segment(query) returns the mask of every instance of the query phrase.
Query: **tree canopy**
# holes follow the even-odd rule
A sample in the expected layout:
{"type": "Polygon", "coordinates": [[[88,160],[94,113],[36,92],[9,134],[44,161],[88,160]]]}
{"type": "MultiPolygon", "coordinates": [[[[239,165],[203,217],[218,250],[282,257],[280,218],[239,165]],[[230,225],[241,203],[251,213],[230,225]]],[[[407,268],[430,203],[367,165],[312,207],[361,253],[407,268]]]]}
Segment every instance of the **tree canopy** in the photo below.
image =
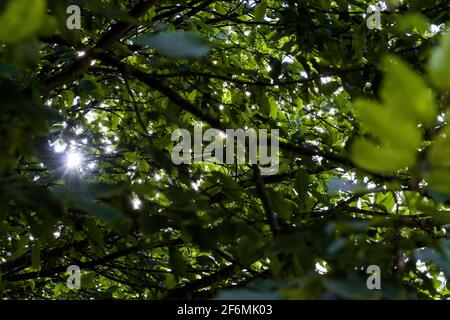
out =
{"type": "Polygon", "coordinates": [[[126,0],[12,0],[0,2],[0,298],[5,299],[207,299],[214,298],[325,299],[449,299],[450,253],[450,134],[449,117],[450,93],[450,2],[446,0],[400,0],[396,1],[326,0],[126,0]],[[194,128],[279,130],[279,168],[276,174],[262,175],[259,165],[200,162],[175,165],[171,159],[172,133],[179,128],[194,132],[194,128]],[[367,282],[369,266],[380,267],[381,290],[369,290],[367,282]],[[66,285],[71,264],[81,269],[81,288],[73,289],[66,285]],[[371,28],[372,13],[379,18],[371,28]],[[76,27],[79,7],[81,28],[76,27]]]}

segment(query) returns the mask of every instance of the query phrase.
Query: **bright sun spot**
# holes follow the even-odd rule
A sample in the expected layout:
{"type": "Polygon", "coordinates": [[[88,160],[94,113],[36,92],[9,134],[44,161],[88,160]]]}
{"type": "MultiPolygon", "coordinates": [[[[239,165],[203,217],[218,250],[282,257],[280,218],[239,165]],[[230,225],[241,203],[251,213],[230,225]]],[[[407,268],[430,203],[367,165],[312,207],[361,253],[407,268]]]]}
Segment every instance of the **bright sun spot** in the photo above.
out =
{"type": "Polygon", "coordinates": [[[137,210],[141,208],[142,202],[136,195],[133,195],[131,202],[132,202],[132,206],[134,210],[137,210]]]}
{"type": "Polygon", "coordinates": [[[66,144],[59,142],[61,141],[57,141],[52,144],[53,148],[56,153],[60,153],[65,151],[67,146],[66,144]]]}
{"type": "Polygon", "coordinates": [[[81,154],[72,151],[67,154],[67,167],[70,169],[78,168],[81,164],[82,162],[82,158],[81,154]]]}

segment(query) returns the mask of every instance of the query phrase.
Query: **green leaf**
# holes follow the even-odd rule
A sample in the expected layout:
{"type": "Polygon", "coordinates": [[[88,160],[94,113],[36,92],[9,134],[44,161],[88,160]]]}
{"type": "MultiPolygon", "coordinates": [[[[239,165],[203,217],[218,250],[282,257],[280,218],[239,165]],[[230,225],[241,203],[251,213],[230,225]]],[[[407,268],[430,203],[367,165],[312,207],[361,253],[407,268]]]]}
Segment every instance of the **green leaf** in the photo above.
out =
{"type": "Polygon", "coordinates": [[[259,22],[264,21],[264,17],[267,9],[267,0],[262,0],[256,7],[254,11],[254,21],[255,21],[259,22]]]}
{"type": "Polygon", "coordinates": [[[370,101],[358,100],[355,104],[355,106],[359,119],[364,126],[383,143],[398,147],[406,152],[413,152],[420,146],[421,140],[421,135],[416,123],[399,118],[398,112],[397,111],[370,101]]]}
{"type": "Polygon", "coordinates": [[[170,266],[174,274],[174,275],[179,276],[185,274],[186,271],[188,266],[184,258],[182,253],[177,248],[173,247],[172,246],[169,250],[170,254],[169,256],[169,260],[170,266]]]}
{"type": "Polygon", "coordinates": [[[295,190],[297,191],[298,195],[301,200],[305,200],[306,198],[309,185],[309,176],[306,170],[300,167],[297,171],[295,179],[295,190]]]}
{"type": "Polygon", "coordinates": [[[396,147],[385,146],[381,147],[369,141],[362,139],[358,139],[353,143],[351,154],[353,160],[357,166],[367,170],[379,173],[394,172],[403,168],[414,166],[416,160],[415,153],[407,152],[404,150],[399,151],[396,147]]]}
{"type": "Polygon", "coordinates": [[[428,70],[433,81],[436,86],[442,90],[446,90],[450,89],[450,28],[441,38],[440,44],[437,48],[433,49],[431,57],[428,64],[428,70]]]}
{"type": "Polygon", "coordinates": [[[126,152],[124,155],[125,159],[131,162],[135,162],[138,158],[138,154],[135,152],[126,152]]]}
{"type": "Polygon", "coordinates": [[[406,32],[410,30],[414,30],[421,34],[425,33],[428,29],[429,28],[429,24],[425,16],[419,13],[410,13],[406,15],[401,15],[398,19],[398,21],[399,27],[401,31],[406,32]]]}
{"type": "Polygon", "coordinates": [[[450,125],[446,125],[442,132],[433,142],[429,155],[430,164],[435,168],[444,167],[450,168],[450,125]]]}
{"type": "Polygon", "coordinates": [[[6,9],[0,17],[0,43],[4,43],[9,44],[18,42],[34,35],[39,31],[45,20],[46,6],[45,0],[35,0],[31,1],[27,0],[14,0],[8,2],[6,9]]]}
{"type": "Polygon", "coordinates": [[[165,32],[150,36],[144,36],[137,38],[132,43],[153,48],[170,57],[177,59],[196,59],[205,56],[210,50],[211,46],[200,37],[197,33],[179,30],[172,32],[165,32]]]}
{"type": "Polygon", "coordinates": [[[150,168],[149,164],[145,160],[141,160],[139,165],[138,169],[141,173],[148,174],[148,172],[150,168]]]}
{"type": "Polygon", "coordinates": [[[275,100],[273,97],[270,97],[269,100],[270,110],[269,117],[272,119],[276,120],[277,118],[278,113],[279,109],[275,100]]]}
{"type": "Polygon", "coordinates": [[[85,221],[85,225],[88,233],[90,237],[94,244],[98,247],[103,248],[105,244],[104,243],[103,234],[101,230],[96,224],[93,220],[89,219],[85,221]]]}
{"type": "Polygon", "coordinates": [[[262,252],[262,246],[263,244],[261,236],[254,233],[250,233],[250,234],[238,239],[237,250],[236,254],[239,261],[246,265],[251,263],[260,257],[262,252]]]}
{"type": "Polygon", "coordinates": [[[388,109],[391,109],[390,113],[395,116],[397,121],[408,122],[416,124],[423,124],[428,126],[434,122],[437,112],[434,100],[433,92],[426,85],[423,79],[407,65],[399,59],[395,57],[389,56],[384,61],[384,67],[386,71],[385,79],[382,86],[381,94],[383,102],[388,109]]]}
{"type": "Polygon", "coordinates": [[[264,115],[266,117],[270,116],[271,111],[271,107],[270,102],[266,94],[264,93],[262,93],[260,97],[260,108],[262,115],[264,115]]]}
{"type": "Polygon", "coordinates": [[[292,216],[292,204],[284,198],[282,193],[273,190],[269,190],[269,193],[273,207],[275,211],[281,218],[285,220],[289,220],[292,216]]]}
{"type": "Polygon", "coordinates": [[[41,250],[40,246],[36,243],[32,245],[32,252],[31,256],[32,260],[32,268],[36,270],[40,270],[41,268],[41,250]]]}
{"type": "Polygon", "coordinates": [[[429,187],[435,191],[449,195],[450,195],[450,169],[448,168],[446,169],[437,169],[432,171],[428,174],[427,179],[426,179],[429,185],[429,187]]]}
{"type": "Polygon", "coordinates": [[[382,103],[359,100],[356,103],[356,111],[363,128],[374,137],[377,143],[361,139],[356,139],[351,149],[352,160],[360,167],[375,172],[391,172],[415,165],[417,151],[422,142],[422,135],[419,127],[420,123],[427,126],[434,122],[437,112],[434,102],[433,93],[426,86],[422,78],[411,70],[406,64],[394,57],[387,57],[384,63],[386,74],[381,91],[382,103]]]}
{"type": "Polygon", "coordinates": [[[29,241],[27,237],[22,237],[15,241],[14,240],[13,251],[13,255],[14,257],[18,257],[25,253],[27,249],[27,244],[28,246],[29,241]]]}
{"type": "Polygon", "coordinates": [[[241,189],[238,183],[228,176],[219,172],[215,172],[211,175],[217,180],[219,180],[221,185],[222,185],[224,193],[231,198],[233,198],[238,199],[241,193],[241,189]]]}

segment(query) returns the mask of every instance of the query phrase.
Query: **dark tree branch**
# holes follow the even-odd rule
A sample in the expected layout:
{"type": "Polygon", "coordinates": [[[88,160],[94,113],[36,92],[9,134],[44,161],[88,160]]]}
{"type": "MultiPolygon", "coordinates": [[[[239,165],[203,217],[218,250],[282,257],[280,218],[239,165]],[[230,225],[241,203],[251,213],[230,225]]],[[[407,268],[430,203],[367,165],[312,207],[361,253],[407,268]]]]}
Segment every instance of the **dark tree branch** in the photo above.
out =
{"type": "MultiPolygon", "coordinates": [[[[137,245],[117,251],[113,253],[98,259],[86,262],[82,262],[78,261],[75,263],[81,268],[88,269],[105,264],[109,262],[117,259],[137,252],[141,250],[149,250],[169,246],[177,245],[182,243],[180,239],[177,239],[168,241],[149,245],[137,245]]],[[[3,276],[1,280],[13,282],[45,277],[50,277],[60,273],[66,272],[70,264],[68,265],[60,266],[49,269],[33,272],[18,274],[9,275],[9,274],[3,276]]]]}
{"type": "Polygon", "coordinates": [[[214,284],[222,281],[236,274],[238,267],[232,264],[222,269],[221,269],[210,275],[194,281],[189,282],[172,290],[166,297],[168,299],[181,299],[185,298],[190,294],[201,289],[206,288],[214,284]]]}
{"type": "MultiPolygon", "coordinates": [[[[133,26],[132,22],[120,21],[114,25],[107,31],[103,35],[98,41],[94,48],[87,50],[82,58],[68,65],[59,73],[48,79],[42,83],[47,91],[51,91],[62,85],[70,82],[87,71],[91,65],[92,60],[96,57],[97,54],[113,47],[133,26]]],[[[129,16],[134,19],[137,19],[142,16],[153,6],[157,3],[157,0],[140,1],[129,13],[129,16]]]]}
{"type": "Polygon", "coordinates": [[[265,187],[264,181],[263,181],[259,167],[256,164],[252,166],[255,178],[255,182],[258,194],[261,200],[266,214],[266,218],[270,226],[272,233],[274,237],[278,236],[280,233],[280,228],[277,215],[273,208],[270,198],[265,187]]]}

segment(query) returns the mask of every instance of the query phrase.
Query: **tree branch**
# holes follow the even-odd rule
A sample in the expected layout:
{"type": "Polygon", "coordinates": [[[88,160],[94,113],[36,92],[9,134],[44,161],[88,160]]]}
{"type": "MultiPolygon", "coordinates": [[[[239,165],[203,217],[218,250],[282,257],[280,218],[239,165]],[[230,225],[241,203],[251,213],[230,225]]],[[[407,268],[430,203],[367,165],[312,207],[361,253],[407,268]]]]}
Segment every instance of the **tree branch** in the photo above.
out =
{"type": "MultiPolygon", "coordinates": [[[[59,73],[42,82],[47,91],[51,91],[64,84],[68,83],[87,71],[91,65],[91,61],[95,58],[97,54],[109,49],[113,47],[133,26],[132,22],[120,21],[107,30],[98,41],[94,48],[88,49],[82,58],[74,62],[69,64],[59,73]]],[[[157,0],[140,1],[135,7],[130,10],[129,15],[132,19],[137,19],[142,16],[153,6],[157,3],[157,0]]]]}

